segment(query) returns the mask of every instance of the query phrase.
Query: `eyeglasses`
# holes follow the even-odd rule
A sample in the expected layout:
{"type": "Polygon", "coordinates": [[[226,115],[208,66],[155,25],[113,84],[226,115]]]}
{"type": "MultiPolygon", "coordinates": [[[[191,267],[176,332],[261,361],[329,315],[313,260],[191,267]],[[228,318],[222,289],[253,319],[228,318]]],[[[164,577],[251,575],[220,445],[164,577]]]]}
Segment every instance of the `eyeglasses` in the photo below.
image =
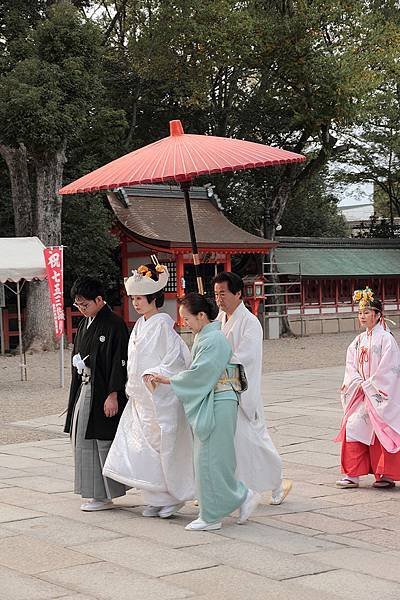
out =
{"type": "Polygon", "coordinates": [[[90,301],[86,303],[74,303],[73,306],[75,307],[79,309],[77,310],[87,310],[87,309],[92,301],[90,301]]]}

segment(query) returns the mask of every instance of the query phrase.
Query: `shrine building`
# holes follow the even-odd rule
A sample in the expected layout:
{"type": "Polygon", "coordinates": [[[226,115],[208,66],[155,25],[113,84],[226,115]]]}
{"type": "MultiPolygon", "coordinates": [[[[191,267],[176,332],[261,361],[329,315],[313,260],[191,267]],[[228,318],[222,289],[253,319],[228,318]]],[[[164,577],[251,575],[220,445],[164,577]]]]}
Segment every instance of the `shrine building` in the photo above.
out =
{"type": "MultiPolygon", "coordinates": [[[[196,284],[185,204],[183,194],[179,187],[153,184],[122,188],[116,192],[107,192],[110,205],[116,217],[115,233],[119,236],[121,252],[121,273],[124,278],[130,276],[131,272],[142,264],[149,263],[151,254],[156,254],[160,262],[169,268],[170,278],[166,288],[164,309],[180,326],[177,300],[188,292],[196,290],[196,284]]],[[[258,254],[267,255],[275,243],[248,233],[230,222],[224,215],[218,199],[214,194],[211,187],[191,187],[190,198],[201,263],[201,271],[206,291],[211,292],[211,280],[218,272],[231,269],[231,261],[232,255],[258,254]]],[[[137,318],[128,297],[123,295],[123,316],[126,323],[131,327],[137,318]]]]}
{"type": "Polygon", "coordinates": [[[278,246],[275,253],[280,280],[284,282],[288,291],[285,301],[286,310],[294,332],[300,333],[300,320],[309,325],[302,331],[310,333],[358,329],[358,304],[354,304],[352,298],[354,290],[369,286],[382,301],[385,312],[394,321],[399,322],[400,312],[400,239],[372,238],[323,238],[277,237],[278,246]]]}

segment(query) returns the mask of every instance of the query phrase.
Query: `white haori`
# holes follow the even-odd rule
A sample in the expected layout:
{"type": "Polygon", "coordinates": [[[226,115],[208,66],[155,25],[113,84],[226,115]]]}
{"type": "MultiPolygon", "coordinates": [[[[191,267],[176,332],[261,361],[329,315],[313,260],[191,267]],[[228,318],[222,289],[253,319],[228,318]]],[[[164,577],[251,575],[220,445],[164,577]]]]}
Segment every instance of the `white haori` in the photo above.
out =
{"type": "Polygon", "coordinates": [[[128,379],[126,390],[129,400],[120,421],[116,436],[109,452],[103,473],[109,477],[131,486],[164,497],[166,493],[180,502],[192,499],[195,493],[193,462],[193,437],[182,406],[180,402],[169,385],[158,385],[152,393],[144,384],[143,376],[148,373],[158,373],[168,378],[188,368],[191,359],[189,350],[174,329],[174,322],[168,314],[159,313],[146,320],[142,317],[136,322],[129,341],[128,354],[128,379]]]}
{"type": "Polygon", "coordinates": [[[265,421],[263,400],[261,390],[263,333],[261,325],[257,318],[241,303],[228,320],[225,312],[221,311],[217,318],[222,323],[222,330],[230,343],[233,351],[231,363],[243,365],[248,382],[248,389],[241,394],[235,439],[237,464],[236,476],[250,488],[259,492],[278,489],[282,480],[282,466],[281,459],[269,435],[265,421]]]}
{"type": "MultiPolygon", "coordinates": [[[[364,401],[358,403],[354,409],[349,411],[349,415],[346,424],[346,441],[358,441],[370,446],[376,432],[385,448],[385,432],[392,430],[396,433],[392,437],[397,438],[396,434],[400,434],[400,352],[397,344],[392,334],[379,323],[369,332],[364,332],[357,336],[347,349],[345,376],[341,390],[341,399],[344,411],[348,408],[350,402],[354,401],[356,395],[361,390],[368,399],[368,404],[364,401]]],[[[386,449],[393,452],[397,448],[392,448],[390,443],[386,449]]],[[[397,441],[394,446],[399,446],[397,441]]]]}

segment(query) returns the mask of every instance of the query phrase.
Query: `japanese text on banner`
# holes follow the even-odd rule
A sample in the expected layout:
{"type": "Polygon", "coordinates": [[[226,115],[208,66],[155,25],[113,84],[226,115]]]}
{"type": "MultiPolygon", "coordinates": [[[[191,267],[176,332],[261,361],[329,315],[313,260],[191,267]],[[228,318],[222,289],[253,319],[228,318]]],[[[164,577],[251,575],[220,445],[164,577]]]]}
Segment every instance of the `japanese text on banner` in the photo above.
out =
{"type": "Polygon", "coordinates": [[[63,287],[63,247],[52,247],[44,249],[44,253],[50,297],[53,310],[56,337],[60,337],[64,332],[64,310],[63,287]]]}

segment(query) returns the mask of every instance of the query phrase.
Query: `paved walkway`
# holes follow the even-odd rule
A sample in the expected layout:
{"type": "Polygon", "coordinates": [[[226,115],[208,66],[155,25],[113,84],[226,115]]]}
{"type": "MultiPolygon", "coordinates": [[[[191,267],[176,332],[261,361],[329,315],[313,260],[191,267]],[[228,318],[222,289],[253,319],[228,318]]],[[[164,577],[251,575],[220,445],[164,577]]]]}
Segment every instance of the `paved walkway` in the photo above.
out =
{"type": "Polygon", "coordinates": [[[38,442],[0,446],[0,600],[109,600],[173,600],[183,598],[206,600],[329,600],[359,597],[368,600],[400,599],[400,491],[370,489],[371,477],[357,490],[338,490],[333,486],[338,474],[338,447],[332,441],[341,417],[336,395],[343,369],[331,368],[271,374],[265,380],[267,412],[271,433],[283,456],[286,476],[294,479],[294,490],[281,507],[269,507],[267,495],[250,522],[242,526],[235,525],[233,518],[226,520],[222,530],[214,533],[186,532],[183,526],[194,517],[196,510],[191,504],[177,517],[165,521],[140,517],[140,494],[131,493],[119,502],[116,510],[86,514],[79,510],[80,500],[71,493],[73,469],[69,442],[60,435],[60,418],[50,417],[23,422],[22,426],[54,432],[54,438],[38,442]]]}

